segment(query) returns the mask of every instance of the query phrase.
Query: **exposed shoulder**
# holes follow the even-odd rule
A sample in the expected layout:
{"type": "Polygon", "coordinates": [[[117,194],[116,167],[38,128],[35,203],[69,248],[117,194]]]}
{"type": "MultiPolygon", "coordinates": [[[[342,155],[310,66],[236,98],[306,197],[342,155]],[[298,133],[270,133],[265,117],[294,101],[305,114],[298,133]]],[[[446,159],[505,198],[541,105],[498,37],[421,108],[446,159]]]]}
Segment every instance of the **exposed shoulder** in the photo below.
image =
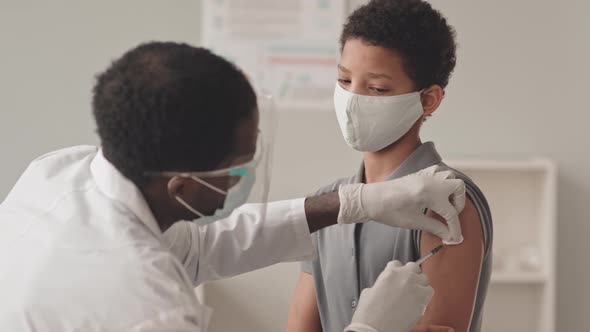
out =
{"type": "MultiPolygon", "coordinates": [[[[465,209],[460,215],[460,220],[465,241],[461,244],[453,246],[445,246],[442,251],[423,265],[423,271],[427,275],[432,286],[435,290],[435,295],[420,323],[427,324],[435,324],[454,327],[458,331],[467,331],[471,321],[481,271],[484,252],[483,235],[479,214],[472,200],[467,198],[465,209]]],[[[422,233],[420,251],[422,255],[431,249],[440,244],[440,239],[428,233],[422,233]]],[[[439,220],[439,216],[429,213],[429,214],[439,220]]]]}
{"type": "Polygon", "coordinates": [[[471,204],[471,212],[478,216],[478,218],[469,218],[480,222],[484,245],[484,250],[487,255],[491,250],[493,239],[493,224],[491,211],[487,199],[482,191],[478,186],[475,181],[465,174],[460,171],[450,167],[445,164],[441,164],[441,167],[451,170],[455,173],[456,178],[463,180],[465,183],[467,200],[466,204],[471,204]]]}

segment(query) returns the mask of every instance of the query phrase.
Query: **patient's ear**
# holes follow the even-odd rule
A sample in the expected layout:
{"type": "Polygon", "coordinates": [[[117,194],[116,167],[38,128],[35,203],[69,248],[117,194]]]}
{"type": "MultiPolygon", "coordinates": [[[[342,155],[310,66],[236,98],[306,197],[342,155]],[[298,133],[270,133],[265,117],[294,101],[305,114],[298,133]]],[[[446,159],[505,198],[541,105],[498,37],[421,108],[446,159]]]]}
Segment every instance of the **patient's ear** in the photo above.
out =
{"type": "Polygon", "coordinates": [[[438,85],[432,85],[431,87],[425,88],[421,94],[421,100],[425,116],[429,116],[433,114],[437,109],[442,101],[444,97],[444,90],[438,85]]]}

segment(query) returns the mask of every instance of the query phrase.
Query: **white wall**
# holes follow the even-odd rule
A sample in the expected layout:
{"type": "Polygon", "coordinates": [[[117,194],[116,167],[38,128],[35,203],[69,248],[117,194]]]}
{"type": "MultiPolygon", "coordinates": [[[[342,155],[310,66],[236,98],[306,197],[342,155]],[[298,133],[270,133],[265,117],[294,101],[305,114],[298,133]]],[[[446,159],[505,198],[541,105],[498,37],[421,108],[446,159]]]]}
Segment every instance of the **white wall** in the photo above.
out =
{"type": "Polygon", "coordinates": [[[111,60],[141,42],[153,40],[171,40],[197,43],[200,38],[200,1],[160,1],[156,0],[106,1],[60,1],[0,0],[0,147],[2,163],[0,177],[0,201],[4,198],[26,165],[37,156],[54,149],[79,144],[97,144],[91,115],[90,98],[95,74],[104,70],[111,60]]]}
{"type": "MultiPolygon", "coordinates": [[[[590,19],[590,2],[579,0],[562,1],[534,0],[509,1],[433,0],[434,6],[442,10],[457,29],[460,46],[457,69],[449,87],[446,100],[436,116],[426,124],[425,138],[435,140],[443,155],[449,157],[464,156],[513,157],[541,155],[556,159],[560,168],[558,246],[558,331],[583,331],[590,327],[587,315],[590,305],[590,267],[584,253],[590,250],[590,216],[586,207],[590,198],[590,157],[586,156],[589,114],[586,99],[590,66],[590,19]]],[[[90,115],[89,101],[93,75],[105,68],[109,60],[140,41],[155,39],[181,40],[196,44],[199,40],[199,7],[197,1],[150,1],[50,2],[0,1],[0,148],[3,164],[0,176],[0,199],[5,195],[29,160],[46,151],[68,145],[96,142],[90,115]]],[[[311,192],[335,178],[350,174],[358,165],[360,156],[348,150],[341,140],[334,116],[330,112],[311,110],[307,112],[281,114],[272,192],[273,198],[280,199],[311,192]]],[[[277,331],[285,325],[287,307],[298,269],[295,264],[284,264],[219,283],[208,285],[208,300],[218,308],[221,301],[227,310],[218,310],[213,319],[213,331],[277,331]]]]}

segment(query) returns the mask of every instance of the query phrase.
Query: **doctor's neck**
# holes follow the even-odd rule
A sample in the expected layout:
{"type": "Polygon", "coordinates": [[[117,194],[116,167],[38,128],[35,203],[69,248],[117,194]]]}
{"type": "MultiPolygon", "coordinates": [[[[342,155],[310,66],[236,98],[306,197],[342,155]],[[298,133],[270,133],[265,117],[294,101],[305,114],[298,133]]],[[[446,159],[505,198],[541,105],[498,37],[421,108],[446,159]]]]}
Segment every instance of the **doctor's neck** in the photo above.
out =
{"type": "Polygon", "coordinates": [[[366,152],[363,154],[365,183],[381,182],[386,180],[388,176],[400,166],[403,162],[406,159],[422,144],[419,135],[419,131],[422,121],[418,121],[402,138],[385,148],[375,152],[366,152]]]}
{"type": "Polygon", "coordinates": [[[162,193],[165,193],[166,184],[161,178],[147,185],[143,186],[140,188],[145,200],[151,211],[162,232],[166,231],[169,228],[176,222],[180,220],[189,220],[180,215],[168,202],[170,198],[162,193]]]}

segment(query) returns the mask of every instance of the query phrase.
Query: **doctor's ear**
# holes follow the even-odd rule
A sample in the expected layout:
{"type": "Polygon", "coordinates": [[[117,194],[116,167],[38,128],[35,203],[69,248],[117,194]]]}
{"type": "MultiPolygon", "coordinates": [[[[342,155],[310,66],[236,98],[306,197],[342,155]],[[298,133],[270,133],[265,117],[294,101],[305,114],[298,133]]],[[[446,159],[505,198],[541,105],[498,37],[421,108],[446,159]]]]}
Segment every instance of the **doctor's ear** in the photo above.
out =
{"type": "Polygon", "coordinates": [[[431,116],[437,109],[442,101],[444,97],[444,90],[438,85],[433,85],[426,88],[422,91],[421,96],[421,101],[423,108],[425,117],[431,116]]]}
{"type": "Polygon", "coordinates": [[[177,196],[181,196],[182,197],[184,193],[187,189],[188,181],[189,183],[188,179],[178,176],[175,176],[169,180],[167,187],[169,197],[175,201],[177,196]]]}

